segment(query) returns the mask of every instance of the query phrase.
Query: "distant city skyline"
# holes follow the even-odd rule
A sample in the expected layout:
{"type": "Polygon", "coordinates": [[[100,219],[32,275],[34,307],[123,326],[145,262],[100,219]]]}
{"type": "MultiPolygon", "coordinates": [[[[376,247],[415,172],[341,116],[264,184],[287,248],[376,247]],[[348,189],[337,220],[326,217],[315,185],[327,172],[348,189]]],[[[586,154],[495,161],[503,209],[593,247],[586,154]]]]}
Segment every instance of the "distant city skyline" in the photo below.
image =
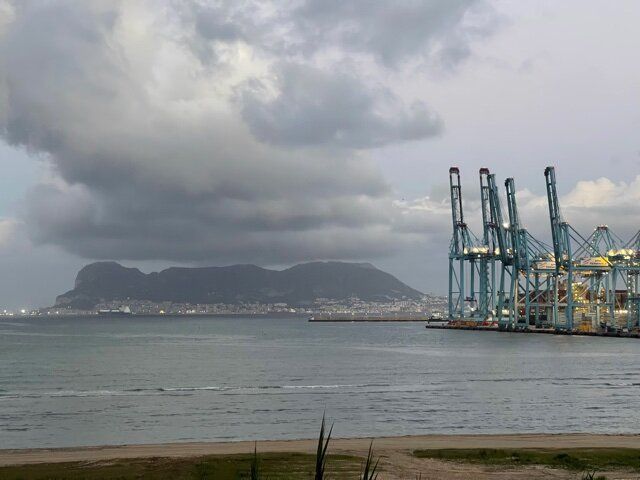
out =
{"type": "Polygon", "coordinates": [[[206,2],[60,0],[56,2],[0,0],[0,275],[0,305],[15,309],[52,305],[55,296],[71,288],[78,268],[95,260],[113,260],[149,272],[175,265],[224,265],[247,263],[278,268],[313,260],[368,261],[423,292],[445,293],[450,224],[448,167],[461,167],[467,221],[476,232],[480,231],[478,169],[486,166],[496,173],[501,189],[505,176],[515,177],[523,222],[538,238],[549,239],[543,168],[555,164],[565,218],[586,234],[603,220],[624,239],[640,229],[640,66],[637,61],[639,2],[629,1],[506,2],[477,0],[406,2],[333,2],[306,0],[284,6],[277,1],[222,5],[206,2]]]}

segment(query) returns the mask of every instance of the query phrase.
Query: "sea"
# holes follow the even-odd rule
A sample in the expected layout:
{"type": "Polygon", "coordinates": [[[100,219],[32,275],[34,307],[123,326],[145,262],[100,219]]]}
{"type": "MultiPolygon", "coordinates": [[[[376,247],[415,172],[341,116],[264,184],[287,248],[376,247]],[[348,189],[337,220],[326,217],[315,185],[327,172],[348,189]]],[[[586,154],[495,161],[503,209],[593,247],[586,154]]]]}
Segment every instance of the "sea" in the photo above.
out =
{"type": "Polygon", "coordinates": [[[336,437],[418,435],[425,434],[571,432],[638,433],[640,422],[640,342],[636,339],[533,335],[490,332],[427,330],[422,323],[309,323],[306,318],[116,317],[0,319],[0,448],[58,447],[115,444],[314,438],[324,414],[336,437]]]}

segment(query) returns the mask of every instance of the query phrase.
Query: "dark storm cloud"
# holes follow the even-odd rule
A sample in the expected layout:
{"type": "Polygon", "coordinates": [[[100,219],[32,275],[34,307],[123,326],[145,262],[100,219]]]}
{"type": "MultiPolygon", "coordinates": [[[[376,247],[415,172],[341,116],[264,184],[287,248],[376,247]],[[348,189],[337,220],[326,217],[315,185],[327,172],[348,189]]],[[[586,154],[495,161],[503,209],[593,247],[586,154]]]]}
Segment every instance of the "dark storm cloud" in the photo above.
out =
{"type": "Polygon", "coordinates": [[[492,31],[496,16],[487,4],[476,0],[437,0],[425,1],[405,0],[390,2],[383,0],[356,0],[347,2],[338,0],[306,0],[294,13],[295,24],[300,32],[305,32],[305,45],[314,44],[315,49],[327,44],[339,44],[343,49],[371,54],[387,65],[391,66],[417,55],[423,57],[436,54],[446,64],[457,63],[469,54],[467,43],[474,37],[492,31]]]}
{"type": "Polygon", "coordinates": [[[88,194],[82,187],[71,191],[51,185],[43,185],[31,191],[29,221],[38,227],[34,235],[46,235],[42,240],[60,244],[69,250],[88,257],[111,258],[186,260],[225,262],[293,262],[301,259],[334,258],[337,252],[350,258],[361,258],[367,255],[383,255],[393,242],[393,236],[388,227],[388,213],[376,212],[370,201],[359,202],[352,197],[333,198],[324,202],[313,199],[307,201],[302,197],[294,201],[280,199],[269,201],[264,199],[259,202],[226,199],[218,200],[199,196],[162,193],[154,195],[149,191],[119,195],[112,191],[107,195],[88,194]],[[376,240],[369,242],[366,235],[376,240]]]}
{"type": "Polygon", "coordinates": [[[378,3],[360,15],[337,4],[336,11],[344,13],[344,27],[329,28],[325,39],[318,36],[331,22],[330,13],[318,4],[304,3],[290,7],[267,3],[140,2],[63,0],[55,2],[15,2],[0,34],[0,132],[6,141],[48,158],[51,174],[28,194],[25,222],[36,242],[59,245],[70,252],[93,258],[158,259],[177,261],[279,263],[322,258],[368,258],[391,253],[409,238],[399,206],[392,203],[390,188],[362,149],[433,136],[441,130],[439,117],[425,107],[423,99],[402,101],[390,86],[374,81],[366,69],[346,71],[344,62],[321,59],[320,48],[367,53],[384,63],[404,59],[457,29],[466,7],[460,3],[423,2],[420,11],[432,12],[423,36],[392,40],[396,43],[383,49],[384,17],[399,25],[413,3],[399,4],[398,17],[378,3]],[[344,28],[354,25],[353,47],[349,47],[344,28]],[[300,54],[311,49],[318,58],[303,59],[300,54]]]}
{"type": "Polygon", "coordinates": [[[493,32],[498,22],[498,17],[492,7],[484,0],[399,0],[392,2],[384,0],[302,0],[284,4],[280,1],[246,2],[183,2],[180,10],[184,18],[195,25],[196,32],[209,39],[243,39],[279,55],[312,55],[336,49],[348,55],[360,54],[371,57],[385,65],[393,67],[404,61],[417,58],[438,60],[447,66],[457,64],[470,54],[469,43],[493,32]]]}
{"type": "Polygon", "coordinates": [[[242,115],[258,139],[271,143],[286,145],[317,145],[362,148],[373,147],[404,140],[413,140],[436,135],[441,131],[442,122],[435,114],[431,113],[423,103],[417,101],[407,110],[390,90],[384,88],[377,91],[365,88],[359,80],[345,73],[326,72],[314,67],[295,64],[278,65],[276,74],[279,95],[269,101],[267,92],[259,85],[253,85],[243,88],[241,95],[242,115]]]}
{"type": "Polygon", "coordinates": [[[223,8],[217,7],[218,8],[211,7],[209,8],[197,8],[194,14],[193,20],[194,20],[197,33],[205,38],[209,40],[228,41],[234,41],[244,39],[243,29],[236,23],[223,8]]]}

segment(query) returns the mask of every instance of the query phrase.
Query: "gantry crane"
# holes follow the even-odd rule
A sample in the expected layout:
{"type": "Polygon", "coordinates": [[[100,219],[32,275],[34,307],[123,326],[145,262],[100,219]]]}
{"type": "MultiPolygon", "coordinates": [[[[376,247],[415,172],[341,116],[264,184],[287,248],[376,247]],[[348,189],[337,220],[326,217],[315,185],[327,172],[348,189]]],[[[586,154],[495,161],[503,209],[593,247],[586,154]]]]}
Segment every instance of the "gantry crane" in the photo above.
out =
{"type": "Polygon", "coordinates": [[[449,314],[449,319],[464,318],[465,312],[465,256],[472,244],[470,231],[464,221],[464,217],[462,201],[462,191],[460,179],[460,173],[458,167],[451,167],[449,171],[453,229],[449,255],[449,292],[448,296],[449,314]]]}
{"type": "Polygon", "coordinates": [[[482,243],[473,233],[466,223],[464,217],[460,171],[456,166],[449,169],[453,232],[449,255],[449,294],[448,298],[450,319],[459,319],[470,318],[480,320],[484,320],[491,305],[490,299],[492,287],[489,274],[488,259],[490,255],[488,246],[482,243]],[[476,290],[476,277],[479,277],[479,290],[476,290]],[[468,268],[464,267],[468,263],[468,268]]]}
{"type": "Polygon", "coordinates": [[[509,326],[516,329],[527,328],[532,324],[539,328],[548,322],[551,292],[553,283],[552,278],[555,268],[550,247],[530,234],[526,228],[522,225],[517,204],[516,192],[514,178],[506,178],[505,185],[509,218],[509,222],[505,226],[510,235],[511,240],[513,264],[509,298],[513,307],[509,309],[509,326]]]}
{"type": "Polygon", "coordinates": [[[497,293],[496,316],[499,326],[504,328],[507,324],[511,316],[510,312],[512,305],[510,298],[506,298],[505,283],[508,280],[510,284],[513,273],[513,251],[511,247],[511,242],[506,230],[507,225],[503,219],[502,210],[499,193],[495,180],[495,175],[491,173],[488,177],[490,207],[493,231],[497,242],[497,247],[494,252],[500,263],[500,271],[499,284],[496,289],[497,293]]]}
{"type": "Polygon", "coordinates": [[[496,271],[496,261],[498,258],[498,244],[495,227],[495,221],[492,215],[490,196],[491,195],[489,183],[490,172],[488,168],[482,168],[479,170],[481,201],[481,206],[483,227],[482,250],[478,255],[479,267],[478,316],[483,320],[493,315],[494,309],[496,305],[496,293],[495,289],[496,271]]]}
{"type": "Polygon", "coordinates": [[[554,167],[546,167],[545,173],[556,269],[554,295],[554,320],[556,328],[570,330],[574,330],[576,322],[598,328],[617,329],[620,315],[626,314],[624,307],[626,300],[617,290],[617,280],[621,278],[627,287],[626,292],[635,288],[628,282],[634,282],[632,262],[633,250],[619,247],[622,243],[621,239],[611,231],[607,225],[597,225],[589,237],[585,238],[568,223],[561,218],[554,167]],[[631,277],[625,273],[631,273],[631,277]]]}
{"type": "Polygon", "coordinates": [[[558,328],[573,329],[572,298],[573,268],[571,252],[571,245],[569,231],[569,225],[563,221],[560,210],[554,167],[549,166],[544,170],[551,229],[551,233],[554,253],[555,273],[553,279],[553,324],[558,328]],[[565,277],[565,291],[561,292],[561,281],[565,277]],[[563,319],[559,318],[562,311],[563,319]]]}

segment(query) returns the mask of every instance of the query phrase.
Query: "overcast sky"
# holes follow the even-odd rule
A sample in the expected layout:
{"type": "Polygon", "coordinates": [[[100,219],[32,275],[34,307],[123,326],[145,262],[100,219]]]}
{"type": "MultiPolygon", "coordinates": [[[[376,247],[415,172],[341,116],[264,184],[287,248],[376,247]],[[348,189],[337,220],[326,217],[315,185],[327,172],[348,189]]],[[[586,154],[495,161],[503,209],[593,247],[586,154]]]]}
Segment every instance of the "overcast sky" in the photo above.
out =
{"type": "Polygon", "coordinates": [[[515,1],[447,0],[403,1],[234,1],[0,0],[0,305],[10,308],[51,305],[56,295],[71,288],[77,269],[91,261],[108,258],[149,271],[172,265],[220,265],[250,263],[279,268],[299,262],[318,260],[370,261],[418,289],[444,294],[449,236],[448,167],[461,166],[469,224],[479,232],[477,169],[485,165],[497,174],[500,186],[506,176],[515,176],[524,223],[543,240],[549,239],[543,168],[555,164],[565,219],[587,234],[597,223],[606,223],[623,238],[640,229],[640,64],[638,60],[640,1],[515,1]]]}

